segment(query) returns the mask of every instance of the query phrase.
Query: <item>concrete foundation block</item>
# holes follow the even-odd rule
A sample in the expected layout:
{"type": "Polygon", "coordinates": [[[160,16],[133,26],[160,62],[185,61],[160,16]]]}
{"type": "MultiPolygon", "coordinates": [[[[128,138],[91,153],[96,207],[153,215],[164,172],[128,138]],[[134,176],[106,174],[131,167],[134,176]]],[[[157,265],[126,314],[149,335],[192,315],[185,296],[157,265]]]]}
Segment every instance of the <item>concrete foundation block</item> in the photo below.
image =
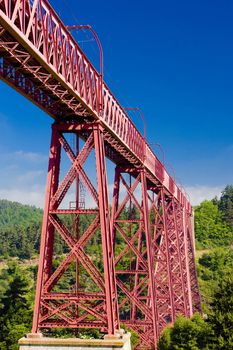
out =
{"type": "Polygon", "coordinates": [[[103,339],[87,339],[71,338],[67,339],[43,337],[40,333],[36,334],[29,333],[26,337],[19,339],[20,350],[98,350],[131,350],[131,346],[130,339],[131,333],[119,333],[114,336],[107,336],[103,339]]]}

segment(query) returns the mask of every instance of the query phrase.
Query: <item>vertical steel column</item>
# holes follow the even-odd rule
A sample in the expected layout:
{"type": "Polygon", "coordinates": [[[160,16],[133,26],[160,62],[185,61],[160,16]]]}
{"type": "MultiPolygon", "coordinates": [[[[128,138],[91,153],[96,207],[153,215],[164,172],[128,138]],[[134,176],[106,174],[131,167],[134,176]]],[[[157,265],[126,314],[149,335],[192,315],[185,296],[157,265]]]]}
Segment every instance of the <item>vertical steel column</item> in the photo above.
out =
{"type": "Polygon", "coordinates": [[[108,334],[114,334],[117,329],[119,328],[119,324],[117,310],[117,298],[115,286],[115,275],[113,258],[113,243],[110,231],[110,219],[108,201],[107,178],[105,161],[104,140],[103,136],[103,132],[98,124],[94,128],[94,135],[95,151],[96,159],[97,177],[99,200],[100,220],[104,265],[105,286],[106,290],[106,307],[108,322],[108,334]]]}
{"type": "Polygon", "coordinates": [[[148,264],[149,284],[150,302],[152,311],[154,340],[155,346],[156,346],[158,339],[159,336],[158,331],[158,316],[157,307],[155,303],[156,301],[156,297],[154,275],[154,260],[152,246],[152,239],[151,234],[149,228],[149,213],[148,204],[147,185],[145,171],[145,169],[142,169],[141,172],[142,197],[143,209],[143,220],[146,239],[147,255],[148,264]]]}
{"type": "MultiPolygon", "coordinates": [[[[134,297],[137,297],[138,290],[138,286],[140,281],[140,276],[138,272],[135,273],[134,289],[133,291],[134,297]]],[[[132,300],[131,303],[131,319],[136,321],[137,317],[136,313],[137,311],[137,306],[134,300],[132,300]]],[[[139,232],[139,234],[137,246],[138,251],[141,252],[142,250],[142,230],[140,227],[139,232]]],[[[136,271],[139,271],[140,265],[140,261],[138,256],[137,255],[136,261],[136,265],[135,267],[136,271]]],[[[141,214],[140,216],[140,220],[143,220],[143,218],[141,214]]]]}
{"type": "Polygon", "coordinates": [[[192,309],[193,313],[202,311],[201,304],[201,299],[200,295],[198,279],[195,261],[195,254],[193,242],[194,235],[192,221],[191,223],[192,218],[190,214],[186,212],[187,239],[188,255],[189,264],[190,282],[191,286],[192,302],[192,309]]]}
{"type": "Polygon", "coordinates": [[[185,208],[182,208],[183,229],[184,231],[184,239],[185,257],[185,266],[187,277],[187,289],[188,297],[187,295],[189,307],[189,317],[193,316],[192,301],[191,284],[189,267],[189,263],[188,248],[188,238],[186,222],[186,217],[185,208]]]}
{"type": "Polygon", "coordinates": [[[160,334],[163,329],[166,325],[172,321],[172,297],[171,282],[169,277],[170,273],[169,258],[168,241],[166,227],[166,214],[162,205],[162,189],[157,187],[153,185],[150,189],[152,192],[152,199],[149,195],[148,198],[151,202],[150,213],[150,219],[151,230],[153,233],[153,253],[155,262],[154,267],[155,293],[155,301],[158,313],[158,333],[160,334]]]}
{"type": "Polygon", "coordinates": [[[171,259],[169,243],[168,230],[168,221],[166,203],[165,199],[164,188],[161,188],[160,192],[161,198],[162,208],[164,227],[164,236],[166,243],[166,254],[168,271],[169,291],[171,306],[171,322],[174,322],[175,318],[175,311],[174,298],[173,283],[171,265],[171,259]]]}
{"type": "Polygon", "coordinates": [[[119,289],[119,307],[120,321],[138,334],[140,338],[140,347],[155,349],[158,338],[158,318],[156,309],[155,296],[152,238],[150,233],[148,204],[147,181],[144,169],[131,167],[116,168],[114,187],[111,227],[114,239],[118,244],[115,245],[115,266],[117,286],[119,289]],[[128,184],[124,174],[130,175],[134,180],[128,184]],[[122,189],[125,197],[119,202],[119,194],[122,189]],[[131,201],[134,206],[134,214],[132,217],[130,209],[131,201]],[[131,232],[131,225],[133,225],[133,229],[131,232]],[[119,251],[119,244],[121,248],[119,251]]]}
{"type": "MultiPolygon", "coordinates": [[[[80,183],[79,174],[77,174],[76,177],[76,185],[75,183],[76,191],[76,204],[75,206],[77,212],[79,209],[79,187],[80,183]]],[[[78,294],[79,286],[79,262],[77,257],[76,260],[76,267],[75,286],[75,290],[76,294],[78,294]]],[[[78,242],[79,238],[79,217],[76,213],[75,218],[75,225],[76,239],[78,242]]],[[[79,136],[77,133],[75,139],[75,144],[76,158],[78,157],[79,153],[79,136]]],[[[76,318],[78,318],[79,314],[78,305],[76,305],[76,318]]],[[[78,328],[75,333],[76,335],[77,338],[78,336],[78,328]]]]}
{"type": "Polygon", "coordinates": [[[168,231],[169,246],[170,256],[170,262],[172,274],[172,286],[174,301],[174,310],[176,315],[180,313],[184,315],[187,313],[185,312],[184,291],[183,287],[182,279],[183,281],[180,253],[179,241],[177,233],[176,213],[176,209],[174,203],[174,199],[170,194],[167,198],[167,208],[166,215],[167,213],[168,231]]]}
{"type": "Polygon", "coordinates": [[[120,181],[120,172],[118,168],[116,166],[115,170],[114,185],[113,193],[112,204],[111,221],[110,219],[111,226],[111,230],[113,246],[113,250],[114,252],[115,244],[116,232],[116,228],[114,224],[114,220],[118,206],[119,202],[120,181]]]}
{"type": "Polygon", "coordinates": [[[188,311],[187,298],[186,291],[185,274],[185,270],[183,270],[183,266],[182,262],[184,258],[183,255],[182,249],[181,249],[183,245],[181,240],[181,236],[179,235],[182,235],[182,239],[184,233],[182,227],[178,227],[179,221],[182,217],[180,219],[179,214],[180,216],[179,209],[179,204],[175,203],[175,199],[173,197],[172,200],[172,204],[174,219],[175,230],[176,236],[176,245],[178,256],[179,273],[182,289],[181,288],[182,293],[183,305],[184,309],[183,310],[183,314],[188,317],[188,311]]]}
{"type": "Polygon", "coordinates": [[[38,329],[40,310],[40,304],[42,292],[43,282],[48,279],[48,278],[51,273],[52,256],[53,250],[54,228],[49,221],[49,217],[50,201],[52,197],[56,191],[58,186],[59,172],[60,158],[61,146],[59,142],[59,137],[55,123],[52,127],[52,136],[51,140],[49,161],[48,170],[46,189],[45,194],[45,202],[41,236],[40,251],[38,270],[36,291],[33,321],[32,329],[32,333],[37,333],[38,329]]]}
{"type": "Polygon", "coordinates": [[[32,333],[44,328],[100,328],[111,334],[115,334],[119,327],[116,287],[113,260],[113,243],[110,234],[110,219],[109,212],[103,134],[99,126],[94,124],[86,126],[64,123],[53,126],[46,194],[46,198],[43,222],[36,298],[32,333]],[[100,234],[103,257],[103,269],[94,264],[89,251],[91,240],[95,234],[100,234]],[[94,146],[96,161],[98,193],[83,167],[94,146]],[[79,208],[79,184],[82,180],[96,204],[91,204],[92,209],[79,208]],[[52,269],[54,238],[54,231],[63,242],[66,249],[58,265],[52,269]],[[59,178],[61,145],[71,162],[71,167],[59,183],[59,178]],[[88,274],[93,287],[93,292],[79,286],[80,271],[88,274]],[[73,183],[75,188],[73,194],[77,204],[73,207],[65,208],[67,202],[64,201],[73,183]],[[75,280],[75,286],[68,287],[60,280],[70,268],[75,280]],[[76,148],[72,149],[65,137],[66,133],[74,133],[76,137],[76,148]],[[79,215],[89,215],[85,228],[79,233],[79,215]],[[84,145],[80,152],[77,141],[80,133],[85,140],[84,145]],[[72,219],[67,221],[65,217],[72,219]]]}

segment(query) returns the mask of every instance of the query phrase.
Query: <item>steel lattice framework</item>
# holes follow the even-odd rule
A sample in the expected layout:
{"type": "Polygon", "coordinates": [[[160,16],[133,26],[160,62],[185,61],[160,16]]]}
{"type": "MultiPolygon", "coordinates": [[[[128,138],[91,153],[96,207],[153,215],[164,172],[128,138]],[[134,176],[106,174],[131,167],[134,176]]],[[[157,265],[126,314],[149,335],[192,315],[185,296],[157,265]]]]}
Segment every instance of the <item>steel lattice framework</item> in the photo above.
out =
{"type": "Polygon", "coordinates": [[[82,51],[47,0],[0,0],[0,78],[41,108],[55,120],[52,130],[45,205],[41,241],[41,246],[33,326],[33,332],[54,327],[79,328],[98,328],[109,334],[115,334],[122,322],[140,335],[140,348],[155,348],[160,333],[167,324],[174,321],[178,313],[188,316],[201,309],[194,255],[194,244],[191,206],[185,195],[175,183],[132,122],[126,113],[82,51]],[[116,166],[112,202],[110,211],[106,164],[106,158],[110,159],[116,166]],[[66,252],[58,262],[54,263],[54,243],[57,236],[66,244],[66,252]],[[80,184],[86,188],[93,203],[87,210],[80,200],[80,184]],[[96,177],[86,167],[89,158],[92,163],[95,157],[96,177]],[[97,242],[101,247],[101,255],[98,260],[91,246],[97,242]],[[75,195],[73,205],[67,206],[68,194],[73,187],[75,195]],[[80,224],[85,216],[86,228],[81,233],[80,224]],[[70,167],[64,171],[63,164],[67,164],[69,159],[70,167]],[[74,142],[70,141],[71,134],[74,142]]]}

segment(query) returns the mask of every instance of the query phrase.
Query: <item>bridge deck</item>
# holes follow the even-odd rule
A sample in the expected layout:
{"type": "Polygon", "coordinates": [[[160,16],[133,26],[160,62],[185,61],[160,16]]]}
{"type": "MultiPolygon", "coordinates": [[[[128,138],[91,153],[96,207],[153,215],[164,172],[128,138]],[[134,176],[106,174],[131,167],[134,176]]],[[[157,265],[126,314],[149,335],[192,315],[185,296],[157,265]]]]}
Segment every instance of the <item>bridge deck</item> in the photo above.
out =
{"type": "Polygon", "coordinates": [[[46,0],[30,0],[18,1],[0,0],[0,78],[12,86],[56,120],[72,118],[81,123],[86,123],[97,120],[103,126],[107,142],[106,149],[107,156],[117,164],[133,165],[135,167],[140,167],[144,165],[152,184],[160,185],[191,213],[191,206],[186,196],[173,180],[151,149],[130,119],[125,111],[105,83],[100,87],[100,76],[82,51],[58,16],[46,0]],[[101,92],[103,96],[103,110],[100,111],[99,98],[101,92]]]}

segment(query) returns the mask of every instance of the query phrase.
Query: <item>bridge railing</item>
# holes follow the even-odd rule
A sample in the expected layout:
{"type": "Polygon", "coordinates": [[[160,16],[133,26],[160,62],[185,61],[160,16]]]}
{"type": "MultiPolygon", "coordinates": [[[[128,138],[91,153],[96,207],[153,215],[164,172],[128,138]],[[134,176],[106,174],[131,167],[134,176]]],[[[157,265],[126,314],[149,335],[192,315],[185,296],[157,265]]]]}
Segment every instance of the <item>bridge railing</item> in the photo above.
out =
{"type": "Polygon", "coordinates": [[[121,140],[143,163],[144,157],[145,142],[144,139],[117,100],[110,91],[104,83],[104,108],[102,117],[100,117],[106,124],[121,140]]]}
{"type": "Polygon", "coordinates": [[[124,110],[120,104],[110,91],[106,84],[104,83],[100,92],[100,75],[82,51],[66,27],[62,22],[47,0],[0,0],[0,14],[4,21],[10,31],[14,28],[20,42],[27,46],[30,53],[35,56],[41,62],[57,77],[58,81],[62,82],[86,107],[94,117],[103,121],[107,128],[111,130],[140,161],[144,163],[147,168],[168,190],[173,195],[189,210],[191,210],[191,205],[166,171],[149,146],[144,144],[144,139],[124,110]],[[103,93],[103,110],[100,114],[99,93],[103,93]]]}

